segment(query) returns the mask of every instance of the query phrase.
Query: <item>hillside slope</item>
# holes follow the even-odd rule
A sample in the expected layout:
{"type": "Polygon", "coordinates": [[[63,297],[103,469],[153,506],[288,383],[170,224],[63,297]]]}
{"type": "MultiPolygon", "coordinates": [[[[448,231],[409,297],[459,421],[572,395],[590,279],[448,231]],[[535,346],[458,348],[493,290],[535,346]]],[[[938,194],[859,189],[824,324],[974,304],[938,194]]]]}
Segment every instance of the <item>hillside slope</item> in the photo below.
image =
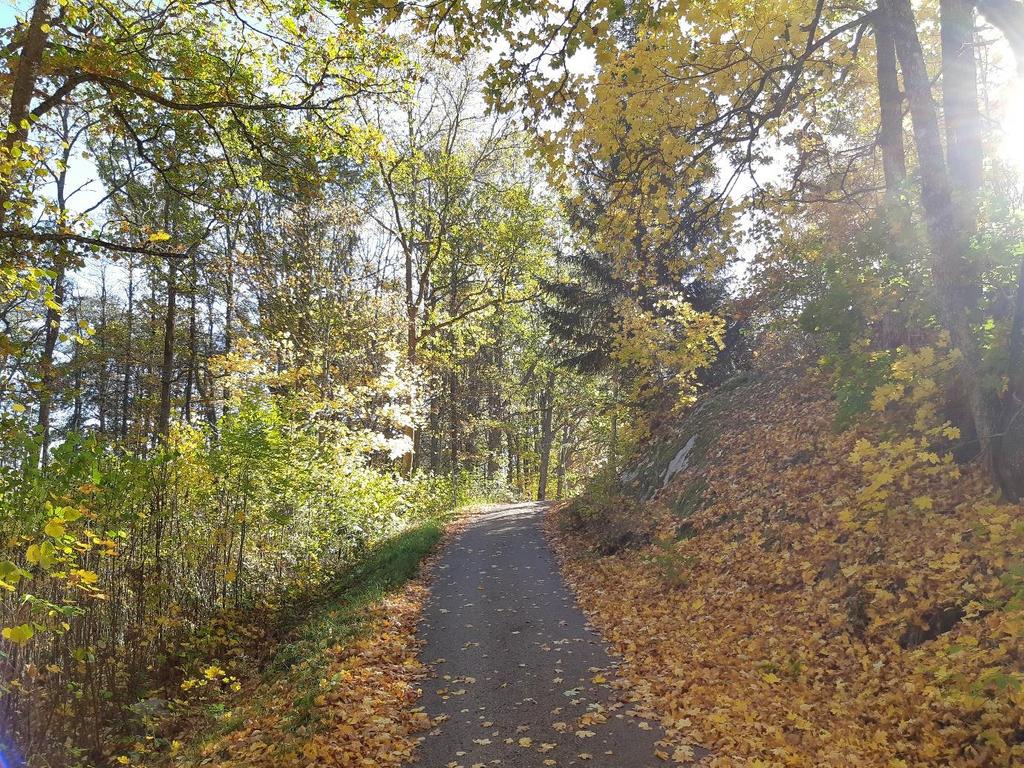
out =
{"type": "Polygon", "coordinates": [[[1024,623],[1021,610],[1024,525],[1020,507],[999,504],[980,472],[916,451],[921,464],[902,472],[885,456],[872,463],[860,456],[869,445],[906,446],[861,426],[839,431],[835,425],[836,406],[826,382],[814,371],[797,365],[749,374],[720,389],[651,446],[616,483],[593,488],[558,514],[556,537],[583,606],[625,659],[630,684],[660,715],[675,741],[710,748],[706,764],[717,766],[1004,766],[1024,764],[1024,623]],[[885,504],[870,503],[879,483],[885,484],[885,504]]]}

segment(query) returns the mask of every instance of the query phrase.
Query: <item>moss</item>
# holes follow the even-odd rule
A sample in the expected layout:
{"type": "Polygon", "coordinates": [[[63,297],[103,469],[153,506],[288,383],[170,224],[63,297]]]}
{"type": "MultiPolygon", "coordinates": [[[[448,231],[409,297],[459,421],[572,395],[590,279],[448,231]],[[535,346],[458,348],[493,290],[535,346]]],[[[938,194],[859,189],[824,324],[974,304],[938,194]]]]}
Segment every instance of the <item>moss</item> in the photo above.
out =
{"type": "Polygon", "coordinates": [[[634,466],[636,478],[625,486],[624,492],[639,499],[648,498],[663,487],[665,472],[674,458],[690,440],[695,438],[694,444],[687,456],[687,468],[700,467],[705,461],[710,450],[717,442],[720,435],[723,419],[734,411],[738,402],[750,396],[750,388],[757,380],[752,372],[741,372],[707,393],[699,405],[684,415],[679,421],[677,430],[647,446],[644,453],[634,466]]]}

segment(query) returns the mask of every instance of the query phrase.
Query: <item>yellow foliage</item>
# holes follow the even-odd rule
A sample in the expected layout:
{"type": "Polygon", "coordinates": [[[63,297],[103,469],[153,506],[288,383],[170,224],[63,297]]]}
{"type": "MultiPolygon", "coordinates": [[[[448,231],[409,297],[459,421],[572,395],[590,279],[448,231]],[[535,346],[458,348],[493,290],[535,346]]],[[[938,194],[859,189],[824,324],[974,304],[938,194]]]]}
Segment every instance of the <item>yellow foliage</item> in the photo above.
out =
{"type": "Polygon", "coordinates": [[[615,336],[612,357],[621,368],[639,370],[642,374],[635,377],[632,390],[620,394],[623,400],[629,402],[641,399],[653,390],[660,391],[670,383],[675,385],[680,393],[681,404],[690,404],[693,400],[696,372],[711,362],[721,346],[725,326],[722,319],[710,313],[697,311],[689,303],[682,301],[665,301],[661,308],[670,310],[666,317],[646,310],[634,301],[620,300],[616,309],[621,320],[615,336]],[[680,344],[680,328],[686,340],[680,344]]]}
{"type": "MultiPolygon", "coordinates": [[[[898,439],[889,439],[873,442],[863,438],[859,439],[850,455],[850,460],[864,471],[865,484],[856,495],[857,506],[869,515],[885,512],[890,495],[896,490],[906,490],[915,485],[943,476],[948,483],[959,478],[959,472],[946,448],[951,440],[959,436],[959,431],[948,422],[940,418],[941,393],[937,383],[955,367],[957,356],[953,353],[938,353],[934,347],[924,347],[915,351],[903,350],[891,365],[889,381],[877,387],[873,394],[871,408],[876,413],[886,412],[886,421],[903,430],[905,435],[898,439]]],[[[912,505],[919,510],[931,510],[934,505],[929,495],[921,494],[912,498],[912,505]]]]}

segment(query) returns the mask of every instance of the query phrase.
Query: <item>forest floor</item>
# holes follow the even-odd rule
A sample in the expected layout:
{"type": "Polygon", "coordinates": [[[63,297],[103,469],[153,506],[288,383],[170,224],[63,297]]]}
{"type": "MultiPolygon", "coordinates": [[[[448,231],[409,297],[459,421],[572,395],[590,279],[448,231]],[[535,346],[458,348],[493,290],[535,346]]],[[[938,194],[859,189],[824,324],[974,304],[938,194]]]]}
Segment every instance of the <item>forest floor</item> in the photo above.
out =
{"type": "Polygon", "coordinates": [[[1024,766],[1024,691],[1019,683],[1024,637],[1020,610],[1024,593],[1022,506],[1001,503],[978,464],[958,465],[922,450],[912,441],[897,442],[870,418],[840,425],[830,383],[811,367],[767,365],[718,390],[640,451],[626,476],[641,478],[644,485],[598,484],[550,516],[553,545],[580,606],[623,662],[621,670],[633,694],[657,714],[674,753],[712,751],[701,765],[812,768],[1004,768],[1024,766]],[[883,486],[886,494],[876,510],[864,501],[866,493],[883,486]],[[912,460],[901,465],[890,456],[909,444],[912,460]]]}
{"type": "Polygon", "coordinates": [[[590,768],[646,768],[660,763],[659,728],[647,719],[652,714],[633,707],[616,687],[615,663],[599,636],[591,629],[563,580],[542,528],[545,504],[527,503],[494,507],[473,518],[462,533],[450,543],[437,563],[419,634],[423,644],[421,658],[434,672],[423,683],[422,703],[434,726],[418,749],[419,764],[431,768],[473,768],[497,763],[507,768],[580,765],[590,768]]]}

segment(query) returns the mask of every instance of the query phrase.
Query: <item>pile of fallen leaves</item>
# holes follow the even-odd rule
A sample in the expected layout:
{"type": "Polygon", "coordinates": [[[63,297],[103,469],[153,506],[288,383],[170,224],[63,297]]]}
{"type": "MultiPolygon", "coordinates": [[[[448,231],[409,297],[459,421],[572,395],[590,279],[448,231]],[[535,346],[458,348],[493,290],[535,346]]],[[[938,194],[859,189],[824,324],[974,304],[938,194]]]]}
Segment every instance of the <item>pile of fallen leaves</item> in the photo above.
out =
{"type": "MultiPolygon", "coordinates": [[[[646,508],[658,520],[650,543],[599,558],[562,524],[557,544],[582,605],[625,661],[625,684],[659,714],[673,743],[700,745],[712,751],[703,763],[712,766],[880,766],[1024,766],[1024,605],[1024,516],[1019,506],[1000,503],[980,471],[969,467],[907,474],[892,486],[881,512],[864,515],[859,504],[872,480],[855,460],[860,446],[885,436],[865,425],[839,432],[835,426],[835,404],[822,377],[802,370],[760,375],[734,396],[702,461],[679,474],[646,508]],[[677,499],[699,497],[682,520],[677,499]]],[[[934,461],[926,452],[917,452],[921,464],[934,461]]]]}
{"type": "Polygon", "coordinates": [[[254,690],[248,704],[242,705],[241,724],[206,742],[196,753],[176,755],[173,765],[262,766],[341,766],[376,767],[397,766],[408,760],[416,744],[413,734],[429,725],[427,716],[414,706],[419,693],[415,683],[424,671],[416,656],[418,648],[414,633],[426,592],[422,582],[412,582],[399,592],[370,607],[364,631],[357,638],[327,650],[328,660],[316,690],[309,725],[297,727],[290,720],[295,701],[309,692],[297,690],[288,676],[275,681],[269,690],[254,690]]]}

